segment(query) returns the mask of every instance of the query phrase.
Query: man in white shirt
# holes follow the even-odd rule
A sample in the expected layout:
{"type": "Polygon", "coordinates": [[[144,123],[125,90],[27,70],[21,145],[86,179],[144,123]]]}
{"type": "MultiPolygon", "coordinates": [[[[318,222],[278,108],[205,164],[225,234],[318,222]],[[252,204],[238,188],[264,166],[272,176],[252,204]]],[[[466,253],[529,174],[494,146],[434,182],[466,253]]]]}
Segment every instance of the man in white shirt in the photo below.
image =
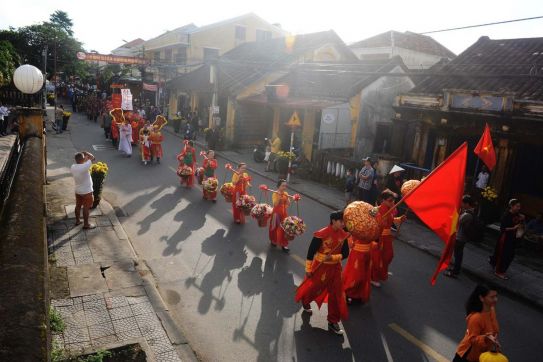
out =
{"type": "Polygon", "coordinates": [[[477,177],[476,186],[479,190],[483,190],[487,187],[489,179],[489,175],[490,176],[486,167],[486,166],[483,165],[482,169],[478,175],[477,177]]]}
{"type": "Polygon", "coordinates": [[[75,184],[75,188],[76,204],[75,208],[76,226],[81,224],[80,217],[80,211],[83,207],[83,223],[84,221],[83,229],[92,229],[96,227],[96,225],[89,224],[89,215],[93,202],[93,183],[89,171],[95,158],[91,153],[84,151],[82,152],[76,153],[75,158],[76,163],[71,166],[71,172],[73,176],[75,184]]]}

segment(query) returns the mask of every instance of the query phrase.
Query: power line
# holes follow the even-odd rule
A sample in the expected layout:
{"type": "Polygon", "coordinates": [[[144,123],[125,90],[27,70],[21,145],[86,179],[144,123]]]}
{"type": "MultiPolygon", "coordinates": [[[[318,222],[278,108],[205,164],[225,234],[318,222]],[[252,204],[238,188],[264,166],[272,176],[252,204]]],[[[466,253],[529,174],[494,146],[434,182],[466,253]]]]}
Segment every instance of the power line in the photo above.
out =
{"type": "Polygon", "coordinates": [[[488,26],[492,25],[496,25],[515,22],[525,21],[539,19],[543,18],[543,16],[538,16],[534,17],[524,18],[495,22],[482,24],[466,26],[460,27],[450,28],[432,31],[422,32],[418,34],[429,34],[434,33],[443,32],[473,28],[488,26]]]}

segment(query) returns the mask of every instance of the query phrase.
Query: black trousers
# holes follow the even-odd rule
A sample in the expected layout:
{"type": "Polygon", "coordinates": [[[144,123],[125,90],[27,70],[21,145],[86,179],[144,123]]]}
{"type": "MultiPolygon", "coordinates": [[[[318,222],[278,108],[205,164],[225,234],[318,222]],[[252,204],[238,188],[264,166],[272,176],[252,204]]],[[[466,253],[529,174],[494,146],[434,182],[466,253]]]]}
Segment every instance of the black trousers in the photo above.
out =
{"type": "Polygon", "coordinates": [[[465,245],[465,241],[462,241],[456,240],[454,251],[454,256],[453,267],[451,272],[454,274],[459,274],[460,272],[463,258],[463,254],[465,245]]]}
{"type": "Polygon", "coordinates": [[[359,193],[358,197],[360,201],[363,201],[371,204],[371,198],[372,194],[371,190],[372,189],[368,190],[358,187],[358,193],[359,193]]]}

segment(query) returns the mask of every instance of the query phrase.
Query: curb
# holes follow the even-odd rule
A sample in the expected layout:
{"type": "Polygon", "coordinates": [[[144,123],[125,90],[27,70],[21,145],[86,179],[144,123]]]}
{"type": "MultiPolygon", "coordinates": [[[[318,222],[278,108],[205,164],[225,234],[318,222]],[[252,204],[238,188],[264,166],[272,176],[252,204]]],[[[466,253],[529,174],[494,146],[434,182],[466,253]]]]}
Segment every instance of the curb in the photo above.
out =
{"type": "MultiPolygon", "coordinates": [[[[527,304],[539,310],[543,310],[543,301],[536,296],[532,296],[517,291],[508,285],[500,284],[500,282],[492,277],[489,277],[489,273],[471,268],[463,266],[461,271],[466,275],[478,280],[484,281],[489,287],[495,288],[499,291],[514,299],[521,300],[527,304]]],[[[440,252],[418,245],[415,241],[406,240],[400,237],[396,237],[395,239],[411,247],[421,251],[439,260],[441,256],[440,252]]]]}
{"type": "MultiPolygon", "coordinates": [[[[524,293],[520,293],[509,286],[500,284],[499,281],[495,280],[486,273],[470,268],[463,267],[463,271],[470,276],[483,281],[487,284],[501,291],[510,296],[520,299],[530,305],[539,309],[543,310],[543,299],[537,299],[537,296],[531,296],[524,293]]],[[[395,238],[411,247],[415,248],[432,256],[438,259],[441,257],[440,252],[436,252],[428,248],[419,245],[412,241],[406,240],[400,237],[395,238]]],[[[300,190],[290,185],[289,188],[296,192],[333,210],[337,209],[337,206],[330,204],[300,190]]],[[[271,181],[278,181],[268,175],[251,167],[246,167],[249,171],[271,181]]],[[[219,151],[214,151],[218,156],[230,162],[235,163],[240,161],[235,160],[219,151]]],[[[205,149],[206,147],[204,143],[196,140],[192,141],[200,147],[205,149]]],[[[182,137],[171,130],[164,128],[167,132],[177,137],[181,138],[182,137]]]]}
{"type": "Polygon", "coordinates": [[[181,356],[183,361],[189,361],[193,362],[198,361],[195,353],[189,344],[181,328],[177,325],[161,295],[155,283],[155,280],[145,261],[139,258],[131,241],[127,235],[111,204],[103,198],[100,206],[104,215],[108,217],[114,226],[114,230],[120,240],[126,241],[129,245],[132,251],[132,257],[137,271],[143,281],[143,286],[148,295],[150,301],[154,311],[161,322],[173,346],[174,345],[181,356]]]}

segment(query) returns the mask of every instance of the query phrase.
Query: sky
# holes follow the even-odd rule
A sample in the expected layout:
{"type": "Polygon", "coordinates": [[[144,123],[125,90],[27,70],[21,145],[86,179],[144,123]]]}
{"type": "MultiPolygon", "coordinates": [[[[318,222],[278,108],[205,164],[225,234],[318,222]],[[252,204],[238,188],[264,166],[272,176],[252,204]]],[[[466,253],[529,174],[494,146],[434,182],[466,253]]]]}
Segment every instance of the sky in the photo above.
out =
{"type": "MultiPolygon", "coordinates": [[[[418,0],[404,1],[376,0],[369,2],[362,0],[338,0],[325,2],[316,0],[283,0],[265,1],[261,0],[179,1],[155,0],[151,1],[73,0],[25,0],[0,2],[0,29],[36,24],[48,19],[50,14],[56,10],[66,11],[73,21],[75,37],[82,41],[87,51],[94,50],[106,54],[123,43],[139,37],[147,40],[167,31],[189,23],[201,26],[252,12],[271,23],[278,23],[293,35],[334,29],[347,44],[373,36],[389,30],[420,32],[499,21],[543,15],[543,0],[493,0],[457,0],[453,2],[418,0]]],[[[460,53],[485,34],[492,39],[543,37],[543,19],[529,21],[442,33],[432,34],[435,39],[456,54],[460,53]]]]}

